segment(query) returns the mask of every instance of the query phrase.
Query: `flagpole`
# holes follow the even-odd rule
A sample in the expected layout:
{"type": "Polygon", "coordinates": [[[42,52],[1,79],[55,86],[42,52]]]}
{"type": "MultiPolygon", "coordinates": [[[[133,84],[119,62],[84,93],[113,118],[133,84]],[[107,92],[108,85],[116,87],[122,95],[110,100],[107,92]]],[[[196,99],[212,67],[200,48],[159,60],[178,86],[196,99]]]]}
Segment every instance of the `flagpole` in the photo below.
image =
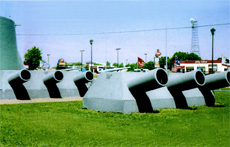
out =
{"type": "Polygon", "coordinates": [[[223,59],[222,52],[221,54],[221,68],[220,73],[222,70],[223,59]]]}

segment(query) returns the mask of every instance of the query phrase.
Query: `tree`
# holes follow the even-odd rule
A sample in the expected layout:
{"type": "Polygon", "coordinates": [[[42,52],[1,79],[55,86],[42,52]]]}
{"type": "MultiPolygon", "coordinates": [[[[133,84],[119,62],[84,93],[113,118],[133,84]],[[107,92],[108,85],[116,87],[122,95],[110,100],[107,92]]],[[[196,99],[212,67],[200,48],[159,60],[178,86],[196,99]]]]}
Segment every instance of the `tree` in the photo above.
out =
{"type": "Polygon", "coordinates": [[[145,69],[149,69],[150,70],[155,69],[155,65],[153,61],[150,61],[145,63],[143,68],[145,69]]]}
{"type": "MultiPolygon", "coordinates": [[[[163,56],[159,58],[160,66],[162,68],[164,68],[166,64],[166,58],[167,57],[163,56]]],[[[170,69],[170,61],[168,56],[167,59],[167,69],[170,69]]]]}
{"type": "Polygon", "coordinates": [[[87,63],[86,66],[84,68],[87,70],[89,70],[89,65],[87,63]]]}
{"type": "Polygon", "coordinates": [[[200,60],[201,60],[201,56],[200,58],[197,54],[193,53],[189,53],[191,54],[187,54],[186,57],[186,61],[200,60]]]}
{"type": "Polygon", "coordinates": [[[35,46],[33,47],[32,48],[27,50],[27,51],[24,55],[24,62],[28,63],[29,69],[30,70],[34,70],[39,67],[40,63],[40,59],[41,61],[42,59],[41,53],[42,54],[40,49],[35,46]]]}
{"type": "Polygon", "coordinates": [[[127,69],[129,70],[127,71],[135,71],[133,70],[137,68],[137,63],[133,63],[131,64],[126,64],[125,67],[131,67],[127,69]]]}
{"type": "Polygon", "coordinates": [[[222,57],[218,57],[217,60],[222,60],[222,57]]]}
{"type": "Polygon", "coordinates": [[[113,63],[114,68],[115,67],[118,67],[118,63],[113,63]]]}
{"type": "Polygon", "coordinates": [[[180,61],[191,61],[198,60],[202,60],[201,57],[200,57],[194,53],[188,53],[182,52],[178,51],[180,52],[175,52],[171,58],[170,59],[169,58],[171,67],[174,63],[176,56],[177,56],[180,61]]]}
{"type": "Polygon", "coordinates": [[[103,65],[100,63],[94,63],[94,65],[103,65]]]}
{"type": "Polygon", "coordinates": [[[118,67],[121,68],[125,67],[124,66],[123,62],[122,64],[121,62],[118,67]]]}
{"type": "Polygon", "coordinates": [[[68,63],[66,61],[66,65],[69,66],[81,66],[81,62],[78,62],[68,63]]]}
{"type": "Polygon", "coordinates": [[[111,63],[107,61],[106,64],[106,68],[109,69],[111,64],[109,64],[111,63]]]}

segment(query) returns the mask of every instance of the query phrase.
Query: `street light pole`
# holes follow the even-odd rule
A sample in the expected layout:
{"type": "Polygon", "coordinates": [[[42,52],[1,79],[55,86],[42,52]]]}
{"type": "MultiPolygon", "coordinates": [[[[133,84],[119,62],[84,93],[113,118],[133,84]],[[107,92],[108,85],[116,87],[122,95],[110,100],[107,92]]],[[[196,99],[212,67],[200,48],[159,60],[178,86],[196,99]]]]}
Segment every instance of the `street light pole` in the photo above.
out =
{"type": "Polygon", "coordinates": [[[50,54],[47,54],[48,60],[48,66],[49,64],[49,58],[50,54]]]}
{"type": "Polygon", "coordinates": [[[92,70],[92,48],[93,40],[91,38],[90,42],[91,46],[91,72],[92,70]]]}
{"type": "Polygon", "coordinates": [[[213,28],[209,31],[211,31],[212,37],[212,73],[214,73],[213,70],[213,57],[214,43],[214,35],[215,29],[213,28]]]}
{"type": "Polygon", "coordinates": [[[147,62],[147,53],[143,54],[145,55],[145,62],[147,62]]]}
{"type": "Polygon", "coordinates": [[[80,50],[81,54],[81,70],[82,72],[82,68],[83,58],[83,54],[84,50],[80,50]]]}
{"type": "Polygon", "coordinates": [[[119,50],[122,48],[116,48],[117,52],[117,68],[119,65],[119,50]]]}
{"type": "Polygon", "coordinates": [[[168,67],[167,59],[167,27],[166,30],[166,44],[165,42],[166,50],[166,72],[168,69],[167,65],[168,67]]]}

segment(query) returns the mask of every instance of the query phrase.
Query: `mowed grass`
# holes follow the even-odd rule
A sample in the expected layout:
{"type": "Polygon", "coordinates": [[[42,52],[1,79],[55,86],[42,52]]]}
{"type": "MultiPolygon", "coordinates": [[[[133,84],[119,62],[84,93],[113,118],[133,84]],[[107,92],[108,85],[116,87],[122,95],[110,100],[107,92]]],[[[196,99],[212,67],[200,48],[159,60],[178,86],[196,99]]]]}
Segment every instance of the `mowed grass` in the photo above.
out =
{"type": "Polygon", "coordinates": [[[215,92],[216,98],[217,106],[213,107],[208,107],[204,106],[198,107],[193,107],[193,109],[163,109],[158,112],[160,113],[138,113],[126,114],[107,112],[100,112],[84,109],[82,109],[82,101],[68,102],[41,103],[1,105],[0,121],[0,146],[213,146],[230,147],[230,93],[222,92],[215,92]]]}

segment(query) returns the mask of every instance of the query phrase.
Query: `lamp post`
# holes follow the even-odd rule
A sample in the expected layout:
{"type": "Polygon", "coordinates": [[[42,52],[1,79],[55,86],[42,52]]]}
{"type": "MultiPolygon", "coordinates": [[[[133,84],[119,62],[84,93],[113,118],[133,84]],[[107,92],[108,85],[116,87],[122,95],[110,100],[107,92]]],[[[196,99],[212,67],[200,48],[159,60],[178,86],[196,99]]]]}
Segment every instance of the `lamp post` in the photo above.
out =
{"type": "Polygon", "coordinates": [[[50,54],[47,54],[48,60],[48,66],[49,64],[49,58],[50,54]]]}
{"type": "Polygon", "coordinates": [[[91,46],[91,72],[92,70],[92,48],[93,40],[91,38],[90,42],[91,46]]]}
{"type": "Polygon", "coordinates": [[[166,27],[166,31],[165,34],[166,32],[165,38],[166,36],[166,42],[165,40],[166,44],[165,42],[166,54],[166,72],[168,69],[167,65],[168,67],[167,58],[167,29],[166,27]]]}
{"type": "Polygon", "coordinates": [[[147,53],[143,54],[145,55],[145,62],[147,62],[147,53]]]}
{"type": "Polygon", "coordinates": [[[80,50],[81,54],[81,72],[82,70],[82,66],[83,58],[83,54],[84,50],[80,50]]]}
{"type": "Polygon", "coordinates": [[[117,68],[119,65],[119,50],[122,48],[116,48],[117,52],[117,68]]]}
{"type": "Polygon", "coordinates": [[[213,28],[209,31],[211,31],[212,37],[212,73],[214,73],[213,70],[213,57],[214,43],[214,35],[215,29],[213,28]]]}

